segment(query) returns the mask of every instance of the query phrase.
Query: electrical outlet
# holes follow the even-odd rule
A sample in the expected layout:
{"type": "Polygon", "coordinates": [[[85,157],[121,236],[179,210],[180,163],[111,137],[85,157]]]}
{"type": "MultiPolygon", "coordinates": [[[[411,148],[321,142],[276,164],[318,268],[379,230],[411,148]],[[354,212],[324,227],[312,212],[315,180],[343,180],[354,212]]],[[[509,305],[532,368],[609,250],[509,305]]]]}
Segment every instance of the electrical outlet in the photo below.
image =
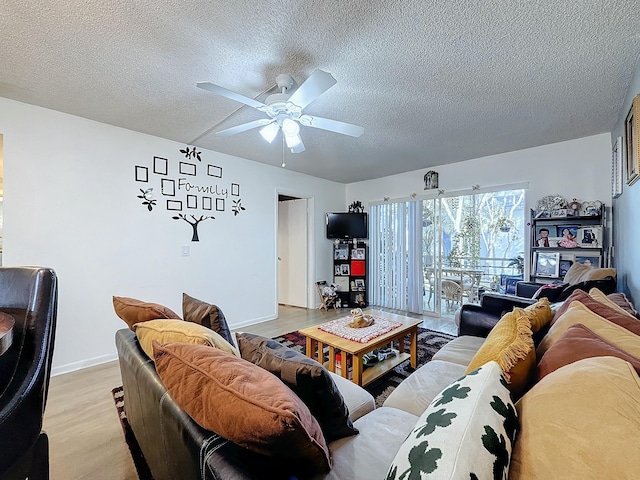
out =
{"type": "Polygon", "coordinates": [[[188,245],[183,245],[182,248],[182,255],[183,257],[187,257],[190,256],[190,246],[188,245]]]}

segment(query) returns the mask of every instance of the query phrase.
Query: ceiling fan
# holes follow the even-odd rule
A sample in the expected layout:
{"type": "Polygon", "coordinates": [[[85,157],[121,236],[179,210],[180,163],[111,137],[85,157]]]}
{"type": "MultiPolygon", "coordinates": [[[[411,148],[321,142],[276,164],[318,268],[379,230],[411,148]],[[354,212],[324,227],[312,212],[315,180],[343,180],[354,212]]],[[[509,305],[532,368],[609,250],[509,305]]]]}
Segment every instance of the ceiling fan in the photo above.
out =
{"type": "Polygon", "coordinates": [[[267,114],[268,118],[256,120],[216,132],[219,136],[230,136],[256,128],[261,127],[260,134],[270,143],[274,140],[280,130],[283,132],[285,143],[292,153],[299,153],[305,150],[300,134],[300,125],[307,127],[317,128],[355,137],[359,137],[364,131],[363,127],[335,120],[303,114],[303,109],[315,100],[327,90],[337,83],[332,74],[316,69],[294,92],[290,91],[294,83],[293,78],[288,75],[278,75],[276,82],[281,92],[268,96],[264,103],[237,93],[209,82],[198,82],[197,87],[244,104],[267,114]]]}

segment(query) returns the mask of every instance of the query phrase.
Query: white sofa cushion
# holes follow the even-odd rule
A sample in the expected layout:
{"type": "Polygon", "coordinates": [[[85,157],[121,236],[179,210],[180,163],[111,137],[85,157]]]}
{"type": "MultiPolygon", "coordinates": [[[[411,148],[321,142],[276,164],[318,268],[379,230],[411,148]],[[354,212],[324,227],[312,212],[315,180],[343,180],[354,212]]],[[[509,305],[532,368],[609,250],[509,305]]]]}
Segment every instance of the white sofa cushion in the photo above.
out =
{"type": "Polygon", "coordinates": [[[447,386],[457,379],[463,376],[467,366],[439,360],[432,360],[415,371],[409,377],[402,381],[398,387],[392,392],[383,404],[386,407],[393,407],[420,416],[435,397],[447,386]]]}
{"type": "Polygon", "coordinates": [[[445,345],[438,351],[434,355],[432,360],[438,360],[451,362],[461,365],[468,366],[476,353],[486,339],[481,337],[466,335],[454,339],[445,345]]]}
{"type": "Polygon", "coordinates": [[[373,396],[363,388],[335,373],[329,372],[331,377],[334,381],[338,389],[342,395],[343,399],[349,410],[349,418],[354,421],[375,409],[375,400],[373,396]]]}
{"type": "Polygon", "coordinates": [[[518,424],[517,414],[500,367],[496,362],[491,361],[445,388],[423,413],[406,440],[399,449],[385,477],[379,476],[388,480],[419,478],[424,479],[431,478],[441,480],[507,478],[513,442],[518,424]]]}
{"type": "Polygon", "coordinates": [[[366,480],[382,478],[392,461],[396,453],[419,418],[409,413],[393,408],[381,407],[356,420],[353,425],[361,432],[357,435],[347,437],[330,442],[329,446],[333,460],[333,468],[329,473],[317,478],[332,480],[366,480]]]}

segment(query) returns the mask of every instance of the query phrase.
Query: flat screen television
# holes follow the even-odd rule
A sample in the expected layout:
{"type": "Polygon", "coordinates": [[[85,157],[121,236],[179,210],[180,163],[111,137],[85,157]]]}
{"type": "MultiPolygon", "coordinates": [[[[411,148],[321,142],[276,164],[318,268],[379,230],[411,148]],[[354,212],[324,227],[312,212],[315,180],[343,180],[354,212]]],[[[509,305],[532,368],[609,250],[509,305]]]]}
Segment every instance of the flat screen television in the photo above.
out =
{"type": "Polygon", "coordinates": [[[328,239],[364,239],[368,238],[367,213],[326,213],[326,233],[328,239]]]}

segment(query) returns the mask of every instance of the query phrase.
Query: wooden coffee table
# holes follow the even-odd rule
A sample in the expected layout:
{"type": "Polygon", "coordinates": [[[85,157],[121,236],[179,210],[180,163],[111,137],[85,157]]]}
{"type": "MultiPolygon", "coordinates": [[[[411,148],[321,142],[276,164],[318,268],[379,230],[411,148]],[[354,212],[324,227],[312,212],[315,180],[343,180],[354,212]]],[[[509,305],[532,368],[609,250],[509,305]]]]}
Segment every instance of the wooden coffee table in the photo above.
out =
{"type": "Polygon", "coordinates": [[[351,357],[353,368],[353,382],[361,386],[367,385],[386,373],[405,360],[410,359],[412,368],[416,368],[417,362],[417,337],[418,327],[423,320],[376,310],[367,310],[366,313],[374,316],[401,322],[401,326],[366,343],[362,343],[346,339],[321,330],[316,326],[303,329],[299,332],[306,336],[306,354],[324,365],[335,374],[336,368],[335,358],[337,350],[341,352],[341,374],[344,378],[348,378],[348,358],[351,357]],[[394,341],[398,342],[398,355],[389,358],[363,370],[363,355],[390,344],[394,341]],[[404,348],[404,339],[408,334],[411,338],[411,345],[408,354],[404,348]],[[323,362],[323,351],[325,344],[329,349],[329,359],[327,363],[323,362]]]}

